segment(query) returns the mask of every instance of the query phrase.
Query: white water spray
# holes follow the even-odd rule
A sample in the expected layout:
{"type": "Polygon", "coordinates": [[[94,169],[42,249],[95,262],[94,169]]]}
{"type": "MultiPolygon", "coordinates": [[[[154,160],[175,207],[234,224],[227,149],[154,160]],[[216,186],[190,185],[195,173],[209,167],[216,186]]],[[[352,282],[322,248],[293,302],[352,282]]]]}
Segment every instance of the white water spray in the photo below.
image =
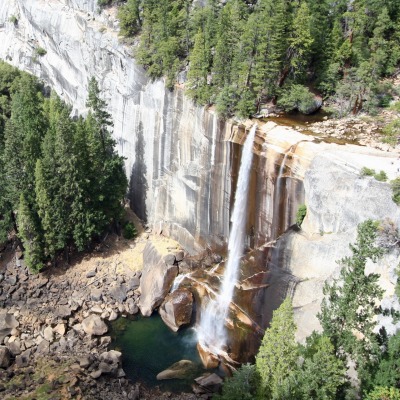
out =
{"type": "Polygon", "coordinates": [[[179,288],[179,287],[181,283],[188,275],[189,274],[179,274],[181,275],[177,275],[173,283],[172,287],[170,291],[170,293],[172,293],[179,288]]]}
{"type": "Polygon", "coordinates": [[[226,341],[225,320],[228,314],[229,306],[232,299],[239,269],[244,245],[247,214],[247,203],[250,171],[252,163],[253,154],[252,150],[257,126],[256,123],[251,129],[245,141],[242,151],[241,163],[239,173],[231,222],[232,222],[231,231],[228,244],[228,261],[225,269],[220,292],[215,299],[210,299],[202,316],[198,330],[198,335],[200,344],[211,352],[217,354],[221,353],[226,345],[226,341]]]}

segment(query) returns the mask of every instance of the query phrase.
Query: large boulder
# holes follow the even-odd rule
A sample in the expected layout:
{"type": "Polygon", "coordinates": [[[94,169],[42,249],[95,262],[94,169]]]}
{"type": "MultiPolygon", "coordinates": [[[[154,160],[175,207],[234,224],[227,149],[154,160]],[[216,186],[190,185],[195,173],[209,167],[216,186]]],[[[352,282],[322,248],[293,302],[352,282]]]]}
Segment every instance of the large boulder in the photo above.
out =
{"type": "Polygon", "coordinates": [[[108,331],[108,328],[104,321],[97,315],[93,314],[92,314],[86,318],[82,321],[82,328],[86,334],[100,336],[104,334],[108,331]]]}
{"type": "Polygon", "coordinates": [[[161,372],[156,376],[157,380],[178,379],[185,379],[189,375],[195,371],[196,367],[192,361],[188,360],[180,360],[169,367],[165,370],[161,372]]]}
{"type": "Polygon", "coordinates": [[[197,349],[201,360],[205,369],[212,369],[217,368],[220,362],[219,358],[199,342],[197,344],[197,349]]]}
{"type": "Polygon", "coordinates": [[[166,325],[172,330],[176,333],[181,326],[189,324],[191,321],[193,306],[193,295],[188,289],[184,288],[179,288],[172,293],[168,294],[161,306],[159,310],[160,315],[166,325]]]}
{"type": "Polygon", "coordinates": [[[99,369],[102,373],[103,374],[117,374],[118,371],[120,367],[122,355],[120,352],[114,350],[110,350],[112,351],[105,352],[101,354],[99,358],[100,360],[99,369]]]}
{"type": "Polygon", "coordinates": [[[150,316],[155,308],[159,307],[172,286],[174,280],[178,273],[178,266],[170,264],[171,262],[175,262],[175,257],[171,258],[162,256],[153,245],[152,243],[148,242],[143,252],[143,256],[144,266],[140,283],[140,290],[141,294],[139,302],[139,307],[143,316],[150,316]]]}
{"type": "Polygon", "coordinates": [[[213,373],[209,374],[205,374],[200,377],[196,378],[195,381],[199,386],[199,390],[196,392],[201,393],[206,393],[213,392],[215,393],[219,391],[221,387],[223,382],[222,378],[217,375],[218,374],[213,373]]]}
{"type": "Polygon", "coordinates": [[[11,362],[11,354],[8,348],[4,346],[0,346],[0,368],[7,368],[10,366],[11,362]]]}
{"type": "Polygon", "coordinates": [[[19,325],[18,321],[15,318],[13,314],[8,313],[4,311],[0,313],[0,343],[2,343],[5,337],[11,334],[12,329],[18,327],[19,325]]]}

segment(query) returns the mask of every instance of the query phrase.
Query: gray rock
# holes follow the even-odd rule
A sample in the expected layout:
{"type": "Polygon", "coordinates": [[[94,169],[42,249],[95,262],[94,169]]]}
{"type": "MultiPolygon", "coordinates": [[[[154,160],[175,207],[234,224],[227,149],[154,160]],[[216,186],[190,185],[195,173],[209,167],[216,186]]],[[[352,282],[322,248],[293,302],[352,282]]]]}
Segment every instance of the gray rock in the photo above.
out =
{"type": "Polygon", "coordinates": [[[53,329],[49,326],[48,326],[44,329],[43,334],[44,339],[51,343],[53,341],[54,337],[53,329]]]}
{"type": "Polygon", "coordinates": [[[201,387],[205,389],[209,392],[218,392],[222,385],[223,381],[221,377],[214,373],[210,374],[204,375],[195,379],[195,382],[201,387]]]}
{"type": "Polygon", "coordinates": [[[101,353],[99,359],[102,361],[109,363],[114,363],[119,364],[121,361],[122,357],[122,353],[118,351],[114,350],[111,350],[109,351],[101,353]]]}
{"type": "Polygon", "coordinates": [[[89,357],[87,356],[85,356],[79,359],[79,366],[82,368],[87,369],[92,363],[89,357]]]}
{"type": "Polygon", "coordinates": [[[139,385],[136,385],[134,390],[128,393],[128,400],[139,400],[140,398],[140,392],[139,385]]]}
{"type": "Polygon", "coordinates": [[[57,327],[53,328],[53,332],[61,336],[65,336],[64,335],[66,331],[66,325],[63,323],[61,323],[57,325],[55,326],[57,327]]]}
{"type": "Polygon", "coordinates": [[[102,374],[101,370],[97,370],[92,372],[91,371],[90,376],[94,379],[98,379],[102,374]]]}
{"type": "Polygon", "coordinates": [[[111,373],[116,371],[117,367],[110,364],[108,364],[104,362],[100,362],[98,367],[102,374],[106,374],[111,373]]]}
{"type": "Polygon", "coordinates": [[[55,311],[55,315],[62,318],[67,318],[71,316],[72,312],[71,308],[65,305],[64,305],[57,307],[55,311]]]}
{"type": "Polygon", "coordinates": [[[116,285],[111,288],[109,292],[110,292],[111,297],[115,300],[121,303],[125,301],[127,297],[127,288],[125,284],[119,284],[121,285],[116,285]]]}
{"type": "Polygon", "coordinates": [[[103,309],[98,305],[93,306],[90,310],[90,312],[98,314],[102,314],[103,313],[103,309]]]}
{"type": "Polygon", "coordinates": [[[7,342],[6,346],[9,350],[10,352],[13,356],[17,356],[17,355],[21,354],[21,347],[19,342],[15,341],[13,342],[7,342]]]}
{"type": "Polygon", "coordinates": [[[139,307],[143,316],[150,316],[155,308],[157,308],[163,301],[166,295],[169,291],[178,272],[178,267],[175,265],[170,265],[166,264],[164,259],[153,245],[149,242],[148,242],[143,252],[144,266],[140,283],[141,296],[139,302],[139,307]]]}
{"type": "Polygon", "coordinates": [[[166,264],[169,265],[174,265],[176,261],[176,258],[174,254],[167,254],[163,259],[166,264]]]}
{"type": "Polygon", "coordinates": [[[117,379],[118,378],[122,378],[126,376],[126,374],[122,368],[119,368],[116,374],[117,379]]]}
{"type": "Polygon", "coordinates": [[[179,288],[172,293],[168,294],[166,298],[160,307],[159,312],[161,317],[166,325],[172,330],[176,332],[181,326],[189,324],[191,320],[193,308],[193,295],[188,289],[184,288],[179,288]]]}
{"type": "Polygon", "coordinates": [[[178,251],[174,253],[176,261],[177,262],[181,262],[184,258],[184,251],[178,251]]]}
{"type": "Polygon", "coordinates": [[[97,269],[95,269],[90,271],[86,274],[86,278],[91,278],[95,276],[97,272],[97,269]]]}
{"type": "Polygon", "coordinates": [[[46,340],[42,340],[37,347],[36,352],[36,354],[42,355],[43,354],[48,354],[50,349],[49,350],[50,343],[46,340]]]}
{"type": "Polygon", "coordinates": [[[22,368],[29,366],[30,362],[30,359],[32,351],[31,349],[27,349],[22,353],[20,355],[16,356],[15,363],[17,367],[22,368]]]}
{"type": "Polygon", "coordinates": [[[113,350],[110,351],[102,353],[99,358],[100,360],[99,369],[102,373],[107,374],[112,374],[116,375],[117,374],[120,367],[121,359],[122,355],[120,352],[113,350]]]}
{"type": "Polygon", "coordinates": [[[4,346],[0,346],[0,368],[8,368],[11,364],[11,354],[8,348],[4,346]]]}
{"type": "Polygon", "coordinates": [[[113,321],[117,319],[118,318],[118,314],[113,310],[112,310],[108,319],[109,321],[113,321]]]}
{"type": "Polygon", "coordinates": [[[4,282],[9,285],[12,286],[16,285],[17,281],[17,276],[13,275],[9,275],[5,280],[4,282]]]}
{"type": "Polygon", "coordinates": [[[100,338],[100,344],[103,348],[104,347],[108,346],[111,342],[111,337],[109,336],[104,336],[100,338]]]}
{"type": "Polygon", "coordinates": [[[133,315],[137,313],[138,313],[139,309],[135,302],[133,298],[129,298],[126,302],[125,307],[125,309],[127,313],[133,315]]]}
{"type": "Polygon", "coordinates": [[[92,289],[90,295],[92,301],[101,301],[103,297],[103,290],[101,289],[92,289]]]}
{"type": "Polygon", "coordinates": [[[0,344],[4,339],[5,337],[11,334],[12,329],[17,327],[20,325],[19,324],[14,315],[6,312],[7,311],[4,311],[0,313],[0,344]]]}
{"type": "Polygon", "coordinates": [[[140,278],[136,276],[134,276],[126,282],[127,290],[134,290],[138,288],[140,284],[140,278]]]}
{"type": "Polygon", "coordinates": [[[82,323],[82,328],[86,334],[100,336],[104,334],[108,331],[108,327],[107,326],[101,318],[97,315],[93,314],[83,320],[82,323]]]}
{"type": "Polygon", "coordinates": [[[196,368],[195,364],[189,360],[182,360],[173,364],[165,370],[159,373],[156,377],[157,380],[180,379],[184,379],[188,377],[196,368]]]}

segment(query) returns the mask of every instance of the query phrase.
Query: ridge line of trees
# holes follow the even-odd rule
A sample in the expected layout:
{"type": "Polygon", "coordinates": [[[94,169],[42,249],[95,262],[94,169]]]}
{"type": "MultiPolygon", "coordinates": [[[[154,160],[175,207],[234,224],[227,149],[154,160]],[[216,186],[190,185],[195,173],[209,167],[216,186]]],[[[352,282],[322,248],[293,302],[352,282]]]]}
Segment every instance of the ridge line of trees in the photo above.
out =
{"type": "Polygon", "coordinates": [[[318,91],[325,98],[329,97],[340,115],[361,110],[372,111],[377,107],[387,105],[393,93],[393,89],[381,80],[399,70],[400,56],[400,2],[392,0],[320,0],[239,0],[196,2],[192,0],[129,0],[123,1],[99,0],[99,6],[119,4],[118,14],[122,35],[129,37],[139,35],[139,44],[134,57],[145,67],[149,76],[155,79],[165,75],[167,86],[172,89],[180,72],[187,70],[187,92],[199,105],[215,104],[218,112],[225,117],[232,114],[245,117],[260,111],[260,104],[267,102],[276,102],[287,110],[298,109],[305,113],[315,110],[316,104],[313,93],[318,91]]]}

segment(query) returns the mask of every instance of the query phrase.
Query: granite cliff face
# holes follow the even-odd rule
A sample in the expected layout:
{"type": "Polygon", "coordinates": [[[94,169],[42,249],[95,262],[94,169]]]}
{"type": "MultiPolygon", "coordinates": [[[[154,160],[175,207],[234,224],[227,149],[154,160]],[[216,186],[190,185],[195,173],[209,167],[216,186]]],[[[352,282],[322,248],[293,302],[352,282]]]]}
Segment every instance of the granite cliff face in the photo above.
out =
{"type": "MultiPolygon", "coordinates": [[[[243,142],[244,128],[220,122],[214,113],[195,106],[179,89],[172,92],[166,90],[162,81],[150,82],[141,67],[137,66],[131,55],[132,50],[120,44],[117,35],[118,27],[112,10],[97,14],[96,0],[11,0],[0,4],[0,57],[15,65],[40,77],[67,101],[74,105],[75,113],[85,113],[88,81],[92,75],[98,79],[114,121],[114,134],[120,154],[126,157],[126,171],[131,180],[130,198],[132,206],[140,218],[175,238],[192,253],[208,246],[224,246],[229,232],[229,215],[240,159],[240,146],[236,145],[243,142]],[[44,48],[47,53],[42,57],[36,53],[37,48],[44,48]],[[10,22],[13,16],[18,22],[10,22]]],[[[278,156],[285,148],[267,149],[262,147],[261,158],[255,159],[251,198],[254,206],[249,207],[249,244],[261,245],[272,235],[273,215],[274,180],[281,160],[278,156]],[[273,156],[264,158],[269,150],[273,156]]],[[[260,132],[257,145],[261,148],[265,136],[260,132]]]]}
{"type": "MultiPolygon", "coordinates": [[[[192,253],[211,247],[225,247],[229,231],[229,218],[239,166],[241,149],[247,126],[221,122],[213,112],[195,106],[180,90],[168,91],[161,80],[151,82],[131,56],[132,50],[118,42],[118,28],[113,9],[97,14],[96,0],[9,0],[0,2],[0,58],[38,76],[74,107],[76,113],[85,113],[88,80],[93,76],[98,79],[114,121],[114,134],[120,154],[126,157],[126,169],[131,182],[130,199],[133,208],[140,217],[156,229],[172,236],[192,253]],[[47,53],[40,57],[35,50],[41,46],[47,53]],[[13,15],[18,22],[10,22],[13,15]]],[[[270,122],[260,125],[256,137],[248,209],[247,244],[257,250],[256,261],[264,267],[268,261],[268,272],[257,285],[263,289],[251,296],[244,296],[248,315],[262,314],[259,325],[266,326],[272,308],[277,305],[288,289],[293,289],[298,318],[302,318],[299,331],[300,339],[318,325],[315,316],[322,294],[323,281],[338,273],[336,261],[348,253],[348,243],[355,239],[357,224],[367,218],[380,219],[388,217],[400,224],[399,208],[392,202],[389,185],[359,176],[360,167],[367,166],[385,170],[391,178],[395,175],[395,155],[359,147],[320,143],[291,129],[270,122]],[[309,209],[301,232],[286,231],[294,222],[298,205],[305,202],[309,209]],[[275,244],[270,242],[283,234],[275,244]]],[[[386,285],[389,295],[393,293],[394,261],[387,259],[386,285]]],[[[248,294],[252,289],[250,277],[246,289],[248,294]]]]}

